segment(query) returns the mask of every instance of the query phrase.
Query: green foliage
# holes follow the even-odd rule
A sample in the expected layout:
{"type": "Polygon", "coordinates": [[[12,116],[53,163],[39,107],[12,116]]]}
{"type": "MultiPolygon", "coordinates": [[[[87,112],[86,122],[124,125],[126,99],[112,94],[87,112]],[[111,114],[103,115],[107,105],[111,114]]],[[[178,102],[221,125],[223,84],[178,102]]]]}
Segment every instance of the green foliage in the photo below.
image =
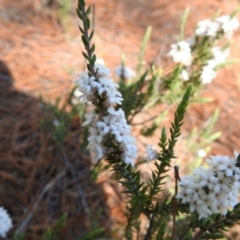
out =
{"type": "Polygon", "coordinates": [[[152,73],[151,77],[147,80],[148,71],[145,71],[140,77],[137,81],[132,83],[128,84],[124,82],[120,82],[119,86],[119,91],[122,93],[124,101],[123,100],[122,107],[125,111],[125,115],[129,123],[131,123],[136,115],[144,109],[145,107],[150,101],[155,90],[154,88],[156,83],[156,81],[158,78],[158,74],[152,73]]]}
{"type": "MultiPolygon", "coordinates": [[[[63,215],[55,224],[53,228],[48,227],[45,233],[41,239],[42,240],[58,240],[60,232],[64,226],[67,218],[67,214],[63,214],[63,215]]],[[[24,234],[20,234],[19,236],[18,232],[15,232],[12,238],[12,240],[24,240],[26,239],[24,234]]]]}
{"type": "MultiPolygon", "coordinates": [[[[137,114],[158,104],[166,104],[170,106],[162,111],[156,118],[147,120],[152,124],[143,128],[141,133],[146,136],[151,136],[162,126],[159,142],[160,150],[154,163],[154,168],[151,172],[151,176],[147,179],[143,179],[140,171],[122,161],[120,156],[123,152],[113,133],[105,134],[101,143],[106,149],[106,167],[99,161],[92,169],[91,173],[92,181],[96,181],[99,173],[105,169],[111,168],[114,178],[123,186],[123,192],[126,196],[126,213],[127,221],[124,236],[127,240],[140,239],[148,240],[153,239],[173,239],[173,228],[168,223],[177,217],[176,225],[177,239],[186,240],[209,239],[221,239],[225,236],[224,231],[231,227],[239,222],[240,208],[238,204],[224,216],[220,214],[214,214],[205,219],[200,219],[196,212],[190,213],[188,205],[176,200],[177,189],[175,185],[175,193],[173,197],[164,187],[169,175],[168,171],[172,168],[172,161],[176,156],[176,144],[180,136],[185,114],[191,99],[200,102],[209,101],[198,96],[198,94],[202,88],[202,84],[200,80],[201,70],[214,55],[210,50],[216,44],[209,37],[197,38],[191,49],[193,53],[193,66],[189,74],[189,81],[182,81],[181,74],[185,67],[180,64],[175,64],[168,72],[160,67],[144,67],[144,55],[151,33],[151,27],[149,27],[142,41],[137,68],[137,77],[128,83],[124,78],[120,76],[119,88],[124,100],[122,106],[128,123],[132,123],[137,114]],[[164,118],[168,115],[170,107],[177,106],[169,131],[161,125],[164,118]],[[142,232],[141,220],[143,216],[148,223],[146,229],[142,232]]],[[[82,116],[85,112],[85,108],[78,109],[71,104],[73,91],[68,101],[60,107],[60,99],[53,105],[46,105],[52,113],[51,117],[43,119],[42,124],[43,129],[47,132],[50,124],[52,139],[55,143],[62,144],[68,134],[71,121],[77,112],[81,111],[82,116]],[[58,124],[53,125],[53,120],[58,120],[58,124]],[[71,105],[70,112],[65,110],[71,105]]],[[[96,60],[95,45],[92,41],[95,32],[91,28],[91,23],[90,19],[91,7],[86,8],[84,0],[78,0],[77,14],[82,23],[79,27],[83,44],[85,49],[82,53],[87,62],[88,76],[93,76],[99,82],[97,71],[94,67],[96,60]]],[[[211,142],[220,136],[219,132],[213,133],[214,125],[218,117],[217,110],[204,129],[193,129],[188,139],[187,145],[189,151],[195,151],[200,148],[205,148],[211,142]]],[[[85,240],[95,239],[106,235],[104,228],[99,227],[98,220],[98,212],[94,212],[90,232],[78,239],[85,240]]],[[[53,229],[48,228],[42,240],[56,240],[67,216],[61,218],[53,229]]],[[[107,113],[107,107],[103,104],[107,97],[94,92],[94,103],[96,113],[107,113]]],[[[184,28],[189,10],[187,9],[182,17],[180,39],[184,39],[184,28]]],[[[216,41],[221,39],[222,34],[218,35],[216,41]]],[[[215,67],[220,68],[228,63],[215,67]]],[[[85,137],[82,144],[86,144],[85,137]]],[[[124,66],[125,60],[121,64],[124,66]]]]}
{"type": "Polygon", "coordinates": [[[79,238],[77,239],[80,240],[90,240],[106,238],[112,234],[108,232],[106,232],[106,229],[102,227],[100,227],[100,224],[102,224],[100,220],[102,212],[102,207],[100,206],[95,210],[94,211],[90,209],[90,213],[89,215],[91,223],[90,229],[88,233],[85,234],[79,238]]]}
{"type": "Polygon", "coordinates": [[[58,236],[58,235],[63,227],[64,227],[65,221],[66,223],[67,214],[64,214],[56,223],[54,227],[51,229],[52,228],[47,228],[47,230],[43,237],[42,236],[42,240],[55,240],[59,239],[58,236]]]}
{"type": "Polygon", "coordinates": [[[146,31],[141,44],[140,48],[138,61],[137,68],[137,75],[139,75],[143,67],[144,63],[145,49],[146,51],[147,44],[150,38],[152,30],[152,28],[153,27],[149,26],[146,31]]]}
{"type": "Polygon", "coordinates": [[[100,228],[96,229],[92,231],[83,237],[79,238],[79,240],[91,240],[95,239],[100,236],[102,235],[102,232],[103,234],[105,230],[103,228],[100,228]]]}
{"type": "Polygon", "coordinates": [[[58,14],[60,18],[62,24],[64,28],[64,29],[68,29],[69,27],[70,15],[72,6],[71,1],[72,0],[59,0],[59,5],[58,14]]]}
{"type": "Polygon", "coordinates": [[[184,33],[185,29],[185,25],[189,14],[190,9],[188,8],[186,8],[181,18],[180,25],[180,40],[184,40],[185,39],[185,35],[184,33]]]}
{"type": "Polygon", "coordinates": [[[92,166],[91,171],[91,180],[94,182],[96,182],[100,173],[107,171],[111,168],[111,165],[109,164],[105,164],[101,162],[103,161],[99,161],[98,163],[92,166]]]}
{"type": "Polygon", "coordinates": [[[211,142],[212,142],[220,137],[222,133],[220,131],[216,132],[214,132],[214,127],[218,119],[219,113],[219,109],[216,109],[212,115],[205,124],[205,126],[200,129],[196,127],[193,128],[187,138],[186,143],[186,147],[188,151],[193,153],[197,156],[194,159],[194,161],[190,161],[186,163],[186,164],[182,170],[184,170],[184,168],[188,168],[188,171],[197,168],[202,164],[204,156],[198,156],[198,151],[200,150],[205,152],[205,156],[210,150],[210,146],[211,142]]]}
{"type": "Polygon", "coordinates": [[[18,232],[15,232],[12,238],[12,240],[25,240],[25,234],[20,234],[20,236],[18,232]]]}

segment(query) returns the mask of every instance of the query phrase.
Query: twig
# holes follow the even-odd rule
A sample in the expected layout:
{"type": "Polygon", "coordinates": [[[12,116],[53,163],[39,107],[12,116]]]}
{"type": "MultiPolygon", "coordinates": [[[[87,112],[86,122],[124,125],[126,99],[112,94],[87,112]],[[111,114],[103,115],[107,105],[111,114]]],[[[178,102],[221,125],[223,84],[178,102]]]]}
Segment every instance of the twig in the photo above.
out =
{"type": "MultiPolygon", "coordinates": [[[[79,176],[79,174],[69,160],[67,155],[64,149],[64,147],[65,146],[61,145],[60,152],[60,154],[63,160],[70,171],[71,174],[73,178],[77,179],[79,176]]],[[[77,189],[78,191],[78,195],[81,200],[82,205],[84,206],[84,210],[88,218],[89,218],[90,212],[90,210],[86,201],[84,195],[83,191],[80,185],[79,184],[77,189]]],[[[90,172],[89,175],[91,174],[90,172]]]]}
{"type": "Polygon", "coordinates": [[[152,215],[149,220],[150,220],[150,222],[147,233],[145,236],[144,240],[147,240],[151,238],[151,235],[154,222],[155,216],[155,215],[153,212],[152,215]]]}
{"type": "Polygon", "coordinates": [[[175,192],[173,206],[173,229],[172,240],[175,240],[176,236],[176,222],[177,206],[177,201],[176,196],[178,193],[178,181],[180,181],[179,172],[179,168],[178,166],[174,166],[174,170],[175,186],[175,192]]]}
{"type": "Polygon", "coordinates": [[[45,194],[56,184],[56,182],[66,174],[66,170],[63,170],[53,179],[48,183],[45,186],[40,193],[32,207],[31,212],[30,210],[26,217],[22,222],[20,226],[18,227],[17,232],[19,234],[21,234],[24,230],[29,222],[33,216],[33,214],[34,210],[38,207],[45,194]]]}

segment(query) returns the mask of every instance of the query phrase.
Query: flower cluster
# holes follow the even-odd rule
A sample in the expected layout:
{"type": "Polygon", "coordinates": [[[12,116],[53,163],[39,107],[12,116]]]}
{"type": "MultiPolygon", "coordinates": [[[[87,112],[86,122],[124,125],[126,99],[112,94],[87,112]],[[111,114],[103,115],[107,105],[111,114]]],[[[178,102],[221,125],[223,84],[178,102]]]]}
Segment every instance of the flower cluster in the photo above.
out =
{"type": "Polygon", "coordinates": [[[180,78],[185,81],[188,81],[189,80],[189,76],[187,71],[183,69],[180,75],[180,78]]]}
{"type": "Polygon", "coordinates": [[[238,155],[239,154],[235,153],[235,158],[230,158],[226,156],[212,156],[210,160],[207,160],[207,162],[210,166],[208,169],[201,167],[195,170],[193,175],[184,176],[179,183],[180,191],[176,197],[181,200],[182,203],[189,203],[190,207],[190,213],[195,211],[199,214],[199,218],[204,218],[209,216],[214,213],[226,214],[229,208],[235,206],[238,202],[238,196],[240,185],[240,168],[236,166],[238,162],[237,159],[238,155]]]}
{"type": "Polygon", "coordinates": [[[76,82],[79,86],[79,91],[81,92],[80,96],[80,100],[83,102],[94,102],[96,99],[96,94],[101,95],[103,94],[106,95],[106,100],[105,104],[109,106],[109,107],[112,106],[117,103],[117,104],[121,104],[122,100],[123,100],[120,93],[115,89],[119,86],[112,81],[113,80],[108,79],[110,76],[110,70],[107,68],[99,64],[96,64],[94,69],[97,73],[97,82],[95,77],[93,76],[89,77],[89,75],[87,71],[86,71],[82,74],[78,77],[80,77],[76,82]]]}
{"type": "Polygon", "coordinates": [[[192,61],[193,57],[192,59],[191,49],[189,43],[185,41],[182,41],[171,45],[171,49],[168,55],[172,57],[174,62],[180,63],[184,65],[184,66],[188,66],[191,65],[192,61]]]}
{"type": "Polygon", "coordinates": [[[147,158],[148,162],[153,161],[151,160],[156,160],[158,157],[158,152],[154,149],[153,148],[153,144],[149,145],[148,145],[145,152],[147,154],[147,158]]]}
{"type": "Polygon", "coordinates": [[[214,38],[221,33],[225,35],[228,39],[229,38],[232,36],[233,31],[237,29],[239,27],[239,23],[237,18],[236,17],[232,17],[228,15],[223,15],[223,16],[216,18],[212,20],[205,20],[198,22],[197,27],[195,31],[196,36],[200,36],[202,37],[206,36],[214,38]]]}
{"type": "MultiPolygon", "coordinates": [[[[199,37],[208,37],[212,39],[216,39],[220,37],[219,36],[223,35],[225,37],[230,38],[232,35],[233,31],[237,29],[239,27],[239,23],[237,18],[235,17],[232,18],[228,15],[223,15],[223,16],[216,18],[212,20],[206,20],[198,22],[197,27],[195,31],[196,36],[199,37]]],[[[218,47],[215,47],[211,49],[211,50],[213,57],[213,58],[208,61],[207,61],[206,65],[203,66],[201,76],[200,74],[200,79],[202,83],[211,83],[212,80],[217,76],[217,72],[215,71],[215,67],[225,62],[229,54],[229,49],[222,50],[218,47]]]]}
{"type": "Polygon", "coordinates": [[[12,226],[12,221],[9,215],[6,210],[2,207],[0,207],[0,235],[3,239],[4,238],[6,237],[6,233],[11,229],[13,225],[12,226]]]}
{"type": "Polygon", "coordinates": [[[93,76],[89,76],[88,72],[84,72],[77,81],[78,86],[81,93],[80,98],[82,102],[91,102],[97,106],[101,100],[104,107],[100,109],[96,107],[94,110],[85,115],[86,120],[82,125],[84,126],[89,125],[89,129],[90,135],[88,139],[89,143],[88,148],[90,151],[93,161],[97,161],[102,158],[106,158],[109,153],[114,152],[113,147],[117,147],[119,153],[114,156],[116,160],[120,159],[129,164],[134,165],[134,160],[137,156],[137,148],[135,145],[135,138],[131,135],[131,131],[130,127],[127,123],[124,112],[120,107],[117,111],[114,107],[117,104],[121,104],[123,99],[121,93],[117,91],[118,85],[113,82],[110,78],[110,70],[107,68],[99,64],[95,64],[94,70],[96,71],[96,77],[93,76]],[[108,136],[114,136],[113,146],[108,148],[104,142],[104,141],[108,136]]]}
{"type": "Polygon", "coordinates": [[[127,79],[132,78],[136,76],[135,72],[131,69],[125,66],[119,65],[121,66],[117,66],[114,71],[115,75],[118,77],[124,76],[122,77],[125,79],[127,79]]]}
{"type": "MultiPolygon", "coordinates": [[[[230,38],[232,35],[233,31],[239,27],[239,23],[237,17],[232,17],[228,15],[223,16],[219,17],[212,20],[206,20],[198,22],[195,32],[195,35],[189,38],[185,41],[181,41],[175,44],[171,44],[171,49],[168,55],[172,57],[173,61],[177,63],[181,63],[183,65],[183,69],[180,75],[180,78],[186,81],[190,80],[189,74],[191,74],[191,70],[190,67],[192,63],[195,63],[195,59],[199,57],[196,53],[196,49],[203,46],[206,41],[213,42],[223,37],[230,38]]],[[[203,84],[210,83],[217,76],[216,67],[226,62],[226,58],[227,58],[229,54],[229,48],[222,49],[219,47],[209,47],[209,53],[207,57],[199,67],[200,71],[199,79],[203,84]]]]}
{"type": "Polygon", "coordinates": [[[217,75],[217,71],[216,73],[215,68],[221,64],[225,63],[227,58],[229,55],[229,50],[228,48],[223,50],[218,47],[213,47],[211,50],[211,51],[213,58],[207,61],[206,65],[203,66],[201,76],[200,74],[200,79],[204,84],[207,83],[211,83],[211,82],[217,75]]]}

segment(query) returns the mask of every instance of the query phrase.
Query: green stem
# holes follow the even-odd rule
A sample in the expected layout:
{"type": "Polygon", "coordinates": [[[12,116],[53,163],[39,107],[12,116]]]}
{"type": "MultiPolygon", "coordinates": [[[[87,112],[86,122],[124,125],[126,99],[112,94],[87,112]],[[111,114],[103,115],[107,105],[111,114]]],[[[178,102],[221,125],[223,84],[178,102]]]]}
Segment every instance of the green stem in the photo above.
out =
{"type": "Polygon", "coordinates": [[[155,214],[153,213],[150,219],[150,221],[148,229],[144,239],[145,240],[151,239],[152,231],[154,223],[155,218],[155,214]]]}

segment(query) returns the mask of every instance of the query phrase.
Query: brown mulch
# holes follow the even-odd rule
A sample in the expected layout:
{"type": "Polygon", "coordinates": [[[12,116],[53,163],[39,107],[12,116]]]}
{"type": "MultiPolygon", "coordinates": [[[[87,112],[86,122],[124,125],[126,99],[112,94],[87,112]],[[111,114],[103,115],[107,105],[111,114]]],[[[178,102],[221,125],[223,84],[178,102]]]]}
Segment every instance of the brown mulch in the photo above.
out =
{"type": "Polygon", "coordinates": [[[52,114],[47,105],[28,95],[13,89],[11,85],[11,76],[2,62],[0,65],[1,74],[0,81],[0,167],[0,206],[4,206],[13,219],[14,229],[19,231],[19,233],[25,233],[26,239],[40,239],[46,231],[48,227],[52,227],[60,218],[64,213],[68,214],[66,223],[59,236],[59,239],[77,239],[93,229],[92,223],[99,227],[110,229],[109,211],[107,204],[107,198],[104,192],[102,183],[97,184],[91,179],[90,160],[88,156],[80,147],[79,141],[83,134],[80,127],[80,122],[79,118],[74,118],[69,128],[69,133],[64,141],[61,145],[57,145],[52,139],[54,125],[50,125],[44,130],[40,123],[43,119],[54,120],[52,114]]]}

